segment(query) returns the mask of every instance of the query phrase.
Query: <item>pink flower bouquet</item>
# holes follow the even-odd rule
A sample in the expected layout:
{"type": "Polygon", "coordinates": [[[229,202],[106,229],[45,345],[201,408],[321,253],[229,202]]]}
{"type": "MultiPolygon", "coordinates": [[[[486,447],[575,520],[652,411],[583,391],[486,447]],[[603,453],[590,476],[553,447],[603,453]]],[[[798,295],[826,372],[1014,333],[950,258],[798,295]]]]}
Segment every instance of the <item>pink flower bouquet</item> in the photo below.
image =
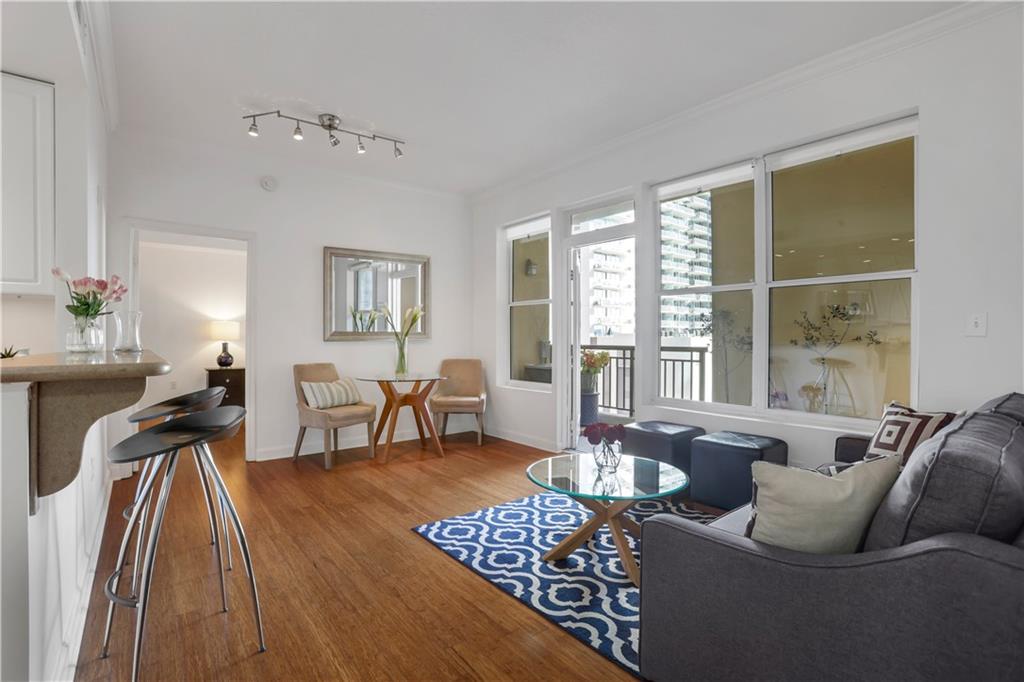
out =
{"type": "Polygon", "coordinates": [[[127,287],[121,278],[115,275],[108,280],[89,277],[74,279],[59,267],[54,267],[51,272],[54,276],[65,283],[68,289],[72,302],[64,307],[76,318],[85,318],[90,319],[111,313],[106,308],[110,302],[120,302],[127,291],[127,287]]]}

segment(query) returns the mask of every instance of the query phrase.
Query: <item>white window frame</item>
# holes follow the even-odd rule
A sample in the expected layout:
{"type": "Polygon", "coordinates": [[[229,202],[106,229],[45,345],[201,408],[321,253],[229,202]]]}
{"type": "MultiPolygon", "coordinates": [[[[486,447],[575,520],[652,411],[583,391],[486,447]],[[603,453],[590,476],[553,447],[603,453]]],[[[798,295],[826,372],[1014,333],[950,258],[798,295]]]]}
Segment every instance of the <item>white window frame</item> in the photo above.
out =
{"type": "Polygon", "coordinates": [[[508,387],[542,391],[546,393],[551,393],[554,379],[554,334],[553,301],[552,295],[554,274],[552,267],[552,221],[550,213],[538,216],[506,225],[504,232],[506,259],[506,286],[507,290],[505,316],[505,330],[503,348],[504,384],[508,387]],[[512,346],[511,331],[511,313],[513,308],[518,307],[544,304],[548,305],[549,327],[549,339],[552,343],[552,382],[535,382],[512,378],[511,355],[512,346]],[[513,280],[513,242],[519,239],[544,235],[548,236],[548,297],[543,299],[534,299],[514,301],[513,280]]]}
{"type": "Polygon", "coordinates": [[[661,395],[661,373],[662,336],[661,307],[662,299],[667,296],[695,295],[737,291],[750,291],[753,311],[752,332],[757,338],[757,286],[765,280],[760,267],[760,259],[756,258],[756,243],[758,236],[758,222],[755,215],[755,269],[753,281],[733,284],[680,287],[665,287],[662,278],[662,232],[661,203],[734,184],[750,181],[755,182],[755,206],[757,190],[756,181],[758,162],[752,160],[727,166],[697,175],[659,185],[654,188],[655,201],[654,210],[656,236],[655,240],[657,289],[657,353],[655,359],[656,376],[652,385],[657,403],[662,404],[724,408],[728,411],[732,408],[748,409],[756,404],[755,394],[758,390],[757,371],[752,359],[752,406],[700,400],[675,399],[661,395]]]}
{"type": "Polygon", "coordinates": [[[918,224],[918,121],[915,115],[807,144],[762,155],[748,162],[742,162],[652,186],[651,206],[654,218],[657,315],[647,328],[658,340],[657,362],[647,371],[647,381],[652,382],[654,405],[708,414],[730,415],[781,423],[862,431],[873,430],[876,421],[870,418],[819,414],[768,406],[770,295],[774,288],[902,279],[910,279],[911,293],[910,397],[915,405],[918,397],[918,349],[920,328],[917,272],[922,234],[918,224]],[[910,269],[846,275],[779,280],[773,280],[771,175],[774,171],[907,138],[914,138],[914,267],[910,269]],[[660,370],[661,300],[663,296],[748,289],[753,290],[752,406],[666,398],[660,395],[660,370]],[[665,289],[661,287],[661,232],[660,203],[667,199],[737,182],[741,168],[753,169],[755,215],[755,279],[752,286],[747,284],[665,289]]]}

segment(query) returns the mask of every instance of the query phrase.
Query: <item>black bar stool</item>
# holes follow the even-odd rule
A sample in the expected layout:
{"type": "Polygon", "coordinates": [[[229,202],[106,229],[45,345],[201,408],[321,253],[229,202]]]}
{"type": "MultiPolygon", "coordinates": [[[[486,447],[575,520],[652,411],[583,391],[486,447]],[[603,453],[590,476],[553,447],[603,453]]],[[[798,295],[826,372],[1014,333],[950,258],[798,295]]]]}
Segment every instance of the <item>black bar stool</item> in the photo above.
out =
{"type": "MultiPolygon", "coordinates": [[[[215,464],[208,444],[235,436],[244,420],[245,409],[234,406],[225,406],[191,414],[164,422],[130,436],[113,447],[108,456],[110,463],[128,463],[145,460],[150,462],[138,499],[133,508],[120,547],[114,571],[106,583],[104,590],[110,602],[102,655],[107,656],[114,605],[137,609],[131,680],[138,680],[147,610],[155,556],[180,449],[192,447],[202,478],[209,477],[225,506],[237,537],[251,588],[260,652],[266,650],[258,593],[249,549],[242,525],[225,484],[215,464]],[[151,497],[156,477],[163,465],[164,471],[159,496],[148,536],[137,597],[125,597],[117,594],[120,576],[133,529],[151,497]]],[[[212,527],[217,542],[218,527],[215,522],[212,527]]],[[[223,575],[221,571],[222,593],[224,588],[223,575]]]]}
{"type": "MultiPolygon", "coordinates": [[[[138,423],[149,420],[163,418],[165,422],[178,416],[207,410],[219,406],[226,392],[225,387],[213,387],[182,395],[151,405],[130,415],[128,419],[129,423],[138,423]]],[[[138,567],[145,538],[145,528],[150,510],[149,506],[140,513],[136,527],[136,541],[130,588],[130,593],[133,598],[136,594],[138,575],[138,567]]],[[[214,531],[214,509],[208,480],[202,473],[198,453],[192,451],[202,484],[210,528],[211,545],[217,546],[219,562],[220,553],[216,535],[214,531]]],[[[128,520],[134,507],[137,503],[152,460],[147,458],[140,469],[135,495],[132,502],[121,513],[128,520]]],[[[233,568],[231,545],[223,500],[219,500],[220,519],[223,530],[228,559],[228,571],[233,568]]],[[[224,610],[227,610],[226,595],[222,589],[222,602],[224,610]]]]}

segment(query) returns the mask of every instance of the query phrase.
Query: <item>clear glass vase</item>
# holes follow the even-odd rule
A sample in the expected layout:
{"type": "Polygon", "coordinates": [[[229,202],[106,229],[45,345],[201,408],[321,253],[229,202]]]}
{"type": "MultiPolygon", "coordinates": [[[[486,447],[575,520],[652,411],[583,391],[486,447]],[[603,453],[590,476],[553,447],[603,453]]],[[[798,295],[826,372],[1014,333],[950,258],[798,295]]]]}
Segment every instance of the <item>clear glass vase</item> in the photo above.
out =
{"type": "Polygon", "coordinates": [[[114,347],[114,352],[135,353],[142,353],[141,334],[141,319],[142,313],[138,311],[129,311],[123,312],[119,311],[112,314],[116,329],[116,341],[114,347]]]}
{"type": "Polygon", "coordinates": [[[105,350],[105,335],[102,323],[98,317],[86,317],[76,316],[71,327],[66,335],[66,351],[70,353],[91,353],[105,350]]]}
{"type": "Polygon", "coordinates": [[[602,439],[601,443],[593,447],[593,451],[595,462],[599,470],[603,472],[615,472],[620,464],[622,455],[620,446],[616,443],[602,439]]]}
{"type": "Polygon", "coordinates": [[[400,338],[396,337],[396,347],[397,353],[395,373],[396,376],[404,376],[408,373],[407,364],[407,338],[400,338]]]}

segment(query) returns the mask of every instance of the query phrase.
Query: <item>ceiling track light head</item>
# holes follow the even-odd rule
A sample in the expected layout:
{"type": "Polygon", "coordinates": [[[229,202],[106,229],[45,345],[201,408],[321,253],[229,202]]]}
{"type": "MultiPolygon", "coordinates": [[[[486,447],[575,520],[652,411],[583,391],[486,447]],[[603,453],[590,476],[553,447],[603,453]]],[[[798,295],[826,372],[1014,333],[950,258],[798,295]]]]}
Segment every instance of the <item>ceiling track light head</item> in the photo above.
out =
{"type": "Polygon", "coordinates": [[[397,141],[394,145],[394,155],[396,159],[401,159],[404,155],[404,153],[400,147],[399,147],[397,141]]]}
{"type": "Polygon", "coordinates": [[[256,121],[256,117],[252,117],[252,122],[248,129],[248,134],[253,137],[259,137],[259,130],[256,121]]]}
{"type": "Polygon", "coordinates": [[[365,146],[362,141],[362,136],[357,136],[358,141],[356,150],[358,155],[365,154],[366,150],[365,146]]]}
{"type": "Polygon", "coordinates": [[[336,147],[340,144],[340,140],[331,132],[329,135],[329,140],[331,147],[336,147]]]}
{"type": "Polygon", "coordinates": [[[299,124],[296,122],[296,126],[293,132],[293,139],[300,141],[304,138],[303,133],[299,124]]]}
{"type": "Polygon", "coordinates": [[[340,128],[342,122],[339,116],[332,114],[319,114],[318,119],[319,125],[326,130],[332,131],[340,128]]]}

